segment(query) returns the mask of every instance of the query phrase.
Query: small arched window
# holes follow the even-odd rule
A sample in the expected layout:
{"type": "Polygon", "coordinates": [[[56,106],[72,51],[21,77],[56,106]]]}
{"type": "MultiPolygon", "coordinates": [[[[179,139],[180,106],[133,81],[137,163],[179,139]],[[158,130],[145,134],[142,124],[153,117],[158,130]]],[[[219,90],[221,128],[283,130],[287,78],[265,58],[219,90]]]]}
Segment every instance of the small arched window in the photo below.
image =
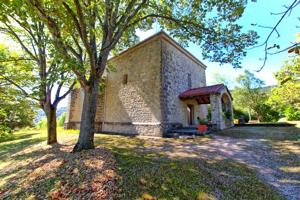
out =
{"type": "Polygon", "coordinates": [[[188,88],[191,89],[192,88],[192,84],[191,75],[192,74],[188,73],[188,81],[187,79],[188,83],[188,88]]]}

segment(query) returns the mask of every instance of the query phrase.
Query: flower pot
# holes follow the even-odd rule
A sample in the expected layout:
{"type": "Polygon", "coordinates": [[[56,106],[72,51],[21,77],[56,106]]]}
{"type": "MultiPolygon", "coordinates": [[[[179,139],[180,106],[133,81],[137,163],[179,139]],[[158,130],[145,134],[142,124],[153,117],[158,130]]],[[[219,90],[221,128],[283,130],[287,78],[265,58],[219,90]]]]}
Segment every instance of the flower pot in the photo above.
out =
{"type": "Polygon", "coordinates": [[[203,134],[204,133],[207,131],[207,125],[198,125],[198,131],[203,134]]]}

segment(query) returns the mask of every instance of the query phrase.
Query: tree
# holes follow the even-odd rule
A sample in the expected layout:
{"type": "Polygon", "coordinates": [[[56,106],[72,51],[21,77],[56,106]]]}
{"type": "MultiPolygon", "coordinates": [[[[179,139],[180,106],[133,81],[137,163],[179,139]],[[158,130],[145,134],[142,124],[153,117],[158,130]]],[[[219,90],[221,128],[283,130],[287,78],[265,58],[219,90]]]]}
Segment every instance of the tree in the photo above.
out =
{"type": "Polygon", "coordinates": [[[221,63],[230,63],[235,67],[240,67],[241,62],[240,58],[246,55],[246,47],[254,45],[258,35],[252,31],[245,33],[241,32],[242,27],[237,24],[237,20],[242,16],[247,1],[239,0],[199,1],[177,0],[172,1],[166,0],[157,1],[149,0],[107,0],[103,1],[95,0],[57,0],[53,1],[27,0],[25,2],[32,6],[40,18],[46,23],[51,34],[56,48],[67,62],[76,63],[76,65],[72,65],[72,70],[76,75],[84,91],[84,95],[83,110],[81,120],[80,133],[78,141],[74,148],[74,151],[93,148],[95,110],[98,92],[99,92],[99,83],[107,65],[107,61],[111,52],[122,47],[128,46],[135,38],[135,30],[138,28],[144,30],[150,29],[154,23],[159,24],[161,28],[167,30],[171,35],[179,40],[183,45],[190,41],[199,45],[206,50],[202,52],[204,58],[221,63]]]}
{"type": "Polygon", "coordinates": [[[21,1],[4,1],[0,6],[1,11],[0,18],[0,31],[8,36],[21,47],[23,51],[22,54],[17,54],[13,55],[2,48],[2,52],[0,73],[0,77],[12,85],[17,89],[22,92],[25,97],[35,100],[45,112],[47,117],[47,127],[48,135],[47,144],[57,143],[56,122],[56,111],[58,103],[69,94],[75,83],[73,76],[68,70],[67,64],[57,57],[55,48],[52,44],[51,38],[45,24],[36,16],[32,15],[31,8],[21,1]],[[62,92],[63,87],[69,88],[66,92],[62,92]]]}
{"type": "Polygon", "coordinates": [[[264,87],[264,82],[261,80],[255,77],[255,75],[247,70],[245,70],[244,73],[237,78],[237,81],[240,86],[241,87],[236,87],[233,92],[234,103],[236,108],[242,109],[246,109],[249,115],[249,120],[251,120],[251,114],[253,114],[257,113],[257,105],[260,104],[264,103],[267,99],[267,95],[261,89],[263,85],[264,87]]]}
{"type": "Polygon", "coordinates": [[[275,78],[277,79],[278,83],[277,87],[272,89],[272,94],[269,101],[274,107],[284,113],[290,119],[298,119],[299,114],[292,114],[295,113],[300,112],[300,92],[299,94],[300,88],[300,56],[292,58],[286,62],[280,71],[275,74],[275,78]]]}
{"type": "Polygon", "coordinates": [[[280,118],[280,113],[276,110],[272,108],[272,106],[267,103],[267,101],[263,102],[258,102],[253,109],[255,112],[258,120],[262,122],[277,122],[280,118]]]}
{"type": "Polygon", "coordinates": [[[13,88],[4,80],[0,78],[0,100],[1,98],[0,105],[0,139],[3,134],[8,133],[17,128],[21,128],[29,126],[33,126],[33,120],[36,114],[33,109],[35,103],[27,99],[24,99],[20,91],[13,88]]]}
{"type": "Polygon", "coordinates": [[[225,74],[223,74],[219,72],[215,72],[215,74],[214,72],[212,76],[213,78],[213,84],[222,84],[222,83],[226,85],[229,88],[233,88],[234,82],[231,78],[232,77],[229,77],[225,74]]]}

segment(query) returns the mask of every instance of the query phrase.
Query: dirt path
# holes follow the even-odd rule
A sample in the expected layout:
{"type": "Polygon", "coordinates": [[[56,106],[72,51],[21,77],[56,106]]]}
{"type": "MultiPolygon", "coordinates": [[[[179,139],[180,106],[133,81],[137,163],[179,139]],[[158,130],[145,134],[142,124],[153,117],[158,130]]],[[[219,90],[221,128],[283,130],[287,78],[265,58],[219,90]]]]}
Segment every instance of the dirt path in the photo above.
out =
{"type": "MultiPolygon", "coordinates": [[[[155,145],[147,149],[146,151],[158,151],[163,153],[172,158],[188,158],[186,157],[214,160],[228,158],[233,159],[246,164],[257,172],[259,177],[264,181],[271,185],[281,193],[287,200],[300,200],[300,177],[299,173],[287,173],[280,169],[282,167],[289,166],[288,161],[280,159],[279,155],[269,147],[258,139],[244,139],[220,136],[218,135],[212,135],[213,139],[203,143],[191,142],[183,142],[179,143],[165,142],[159,145],[155,145]]],[[[145,151],[145,147],[140,150],[145,151]]]]}
{"type": "Polygon", "coordinates": [[[284,161],[280,159],[278,154],[273,151],[265,144],[257,139],[239,139],[227,137],[217,136],[213,136],[214,140],[202,146],[198,147],[203,150],[214,149],[217,151],[223,156],[237,160],[246,164],[252,168],[257,171],[258,175],[265,181],[271,185],[279,191],[285,197],[290,200],[300,200],[300,178],[299,174],[293,173],[287,173],[280,169],[281,167],[288,166],[288,161],[284,161]]]}

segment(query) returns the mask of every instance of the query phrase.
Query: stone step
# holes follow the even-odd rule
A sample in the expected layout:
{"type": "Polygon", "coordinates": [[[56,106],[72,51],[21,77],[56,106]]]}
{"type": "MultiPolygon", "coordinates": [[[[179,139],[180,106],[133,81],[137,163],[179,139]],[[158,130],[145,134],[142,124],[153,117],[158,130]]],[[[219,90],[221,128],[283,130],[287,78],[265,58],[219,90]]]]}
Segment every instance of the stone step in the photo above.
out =
{"type": "Polygon", "coordinates": [[[174,129],[170,131],[169,132],[166,136],[166,137],[181,138],[193,138],[197,136],[201,136],[202,134],[201,135],[196,127],[182,127],[180,128],[174,129]]]}
{"type": "Polygon", "coordinates": [[[182,127],[175,129],[172,130],[197,130],[197,127],[190,126],[188,127],[182,127]]]}
{"type": "Polygon", "coordinates": [[[199,133],[197,129],[175,129],[173,130],[172,130],[169,132],[174,133],[187,134],[188,135],[199,134],[199,133]]]}

